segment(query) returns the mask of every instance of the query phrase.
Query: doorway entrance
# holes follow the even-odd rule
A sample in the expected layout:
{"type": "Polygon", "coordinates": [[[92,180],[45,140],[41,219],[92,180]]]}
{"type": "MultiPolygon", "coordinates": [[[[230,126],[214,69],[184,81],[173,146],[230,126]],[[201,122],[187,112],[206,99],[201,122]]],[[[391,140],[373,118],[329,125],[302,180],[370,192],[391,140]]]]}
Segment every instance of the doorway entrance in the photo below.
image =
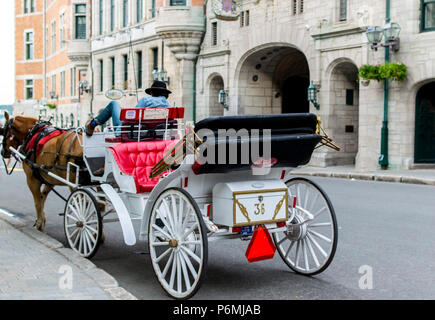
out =
{"type": "Polygon", "coordinates": [[[414,163],[424,163],[435,164],[435,82],[432,82],[421,87],[417,94],[416,100],[415,135],[415,142],[414,163]]]}

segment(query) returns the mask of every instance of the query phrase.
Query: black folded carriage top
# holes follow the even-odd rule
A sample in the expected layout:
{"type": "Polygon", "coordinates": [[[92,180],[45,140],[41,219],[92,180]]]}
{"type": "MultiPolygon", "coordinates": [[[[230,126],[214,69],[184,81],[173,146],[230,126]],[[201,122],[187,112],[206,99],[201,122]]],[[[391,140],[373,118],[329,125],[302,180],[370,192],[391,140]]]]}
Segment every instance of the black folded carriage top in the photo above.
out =
{"type": "Polygon", "coordinates": [[[206,162],[195,168],[195,172],[199,174],[204,173],[220,173],[232,171],[249,169],[257,159],[252,159],[256,152],[252,152],[252,142],[259,142],[260,158],[262,155],[262,151],[268,149],[263,146],[263,142],[267,141],[261,133],[266,133],[265,129],[271,129],[271,157],[275,163],[274,167],[295,167],[306,164],[310,161],[314,149],[321,140],[320,136],[316,134],[317,122],[317,115],[307,113],[292,114],[252,115],[211,117],[196,123],[195,130],[197,133],[210,136],[212,131],[215,139],[205,138],[204,145],[199,148],[208,148],[204,153],[204,157],[210,160],[207,156],[209,148],[214,147],[214,156],[215,160],[206,162]],[[222,139],[218,134],[219,129],[227,130],[232,129],[241,133],[246,131],[240,129],[246,129],[249,135],[249,137],[230,137],[222,139]],[[260,129],[260,136],[254,137],[255,129],[260,129]],[[230,151],[234,152],[237,147],[237,154],[235,158],[233,153],[230,158],[230,151]],[[249,161],[246,161],[246,151],[249,150],[249,161]],[[219,154],[224,148],[226,149],[225,155],[219,154]],[[246,149],[246,143],[250,144],[246,149]]]}

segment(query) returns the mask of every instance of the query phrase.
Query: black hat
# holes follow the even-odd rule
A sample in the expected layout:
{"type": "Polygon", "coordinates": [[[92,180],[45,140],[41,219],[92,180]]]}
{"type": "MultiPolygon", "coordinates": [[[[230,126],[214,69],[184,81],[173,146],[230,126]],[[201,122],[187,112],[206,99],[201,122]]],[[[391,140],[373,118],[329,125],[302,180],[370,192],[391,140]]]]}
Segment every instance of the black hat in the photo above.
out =
{"type": "Polygon", "coordinates": [[[154,81],[151,87],[146,89],[145,91],[147,94],[151,94],[151,91],[158,92],[164,92],[168,94],[171,94],[172,92],[168,90],[165,82],[159,81],[154,81]]]}

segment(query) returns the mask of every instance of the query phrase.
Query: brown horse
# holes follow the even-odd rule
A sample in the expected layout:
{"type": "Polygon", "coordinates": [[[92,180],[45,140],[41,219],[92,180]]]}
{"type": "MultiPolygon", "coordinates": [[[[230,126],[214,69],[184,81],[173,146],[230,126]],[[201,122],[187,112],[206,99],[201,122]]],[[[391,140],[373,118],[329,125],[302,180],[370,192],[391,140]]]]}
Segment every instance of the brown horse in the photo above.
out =
{"type": "MultiPolygon", "coordinates": [[[[74,162],[76,161],[71,159],[78,159],[83,157],[82,138],[81,132],[77,134],[68,132],[65,132],[60,135],[51,139],[44,144],[37,156],[35,163],[40,166],[46,166],[51,167],[49,171],[65,179],[66,179],[66,170],[61,168],[66,166],[69,161],[74,162]],[[58,152],[59,156],[55,167],[53,166],[58,152]]],[[[63,185],[62,183],[39,170],[42,180],[34,175],[34,169],[27,163],[23,161],[22,164],[27,180],[27,184],[33,196],[37,217],[35,222],[35,226],[39,231],[44,231],[46,219],[44,209],[44,205],[48,195],[51,190],[50,186],[63,185]]],[[[24,141],[30,130],[35,126],[37,119],[31,117],[17,116],[14,118],[10,118],[9,114],[5,111],[5,126],[0,129],[0,135],[3,135],[3,146],[1,154],[4,158],[11,158],[11,153],[9,147],[17,149],[24,141]]],[[[70,175],[70,181],[75,181],[75,173],[73,169],[70,175]]]]}

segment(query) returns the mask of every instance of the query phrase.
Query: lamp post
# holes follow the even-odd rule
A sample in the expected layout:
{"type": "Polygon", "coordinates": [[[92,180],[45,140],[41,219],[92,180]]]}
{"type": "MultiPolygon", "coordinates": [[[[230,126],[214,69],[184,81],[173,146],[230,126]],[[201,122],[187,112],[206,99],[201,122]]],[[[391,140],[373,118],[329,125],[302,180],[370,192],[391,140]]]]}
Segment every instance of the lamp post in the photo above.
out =
{"type": "MultiPolygon", "coordinates": [[[[390,7],[391,5],[390,0],[386,0],[386,18],[384,27],[369,27],[366,33],[368,41],[371,43],[371,48],[376,51],[378,47],[385,47],[385,63],[390,63],[390,48],[396,53],[400,48],[400,35],[401,27],[396,22],[391,22],[390,11],[390,7]],[[385,39],[385,44],[381,43],[383,36],[385,39]]],[[[381,133],[381,153],[379,157],[378,162],[381,167],[381,169],[386,170],[389,164],[388,155],[388,113],[389,91],[389,79],[384,79],[384,106],[383,119],[381,133]]]]}
{"type": "Polygon", "coordinates": [[[312,80],[308,88],[308,101],[312,103],[317,110],[321,109],[320,108],[320,105],[318,104],[317,95],[318,90],[314,84],[312,80]]]}

